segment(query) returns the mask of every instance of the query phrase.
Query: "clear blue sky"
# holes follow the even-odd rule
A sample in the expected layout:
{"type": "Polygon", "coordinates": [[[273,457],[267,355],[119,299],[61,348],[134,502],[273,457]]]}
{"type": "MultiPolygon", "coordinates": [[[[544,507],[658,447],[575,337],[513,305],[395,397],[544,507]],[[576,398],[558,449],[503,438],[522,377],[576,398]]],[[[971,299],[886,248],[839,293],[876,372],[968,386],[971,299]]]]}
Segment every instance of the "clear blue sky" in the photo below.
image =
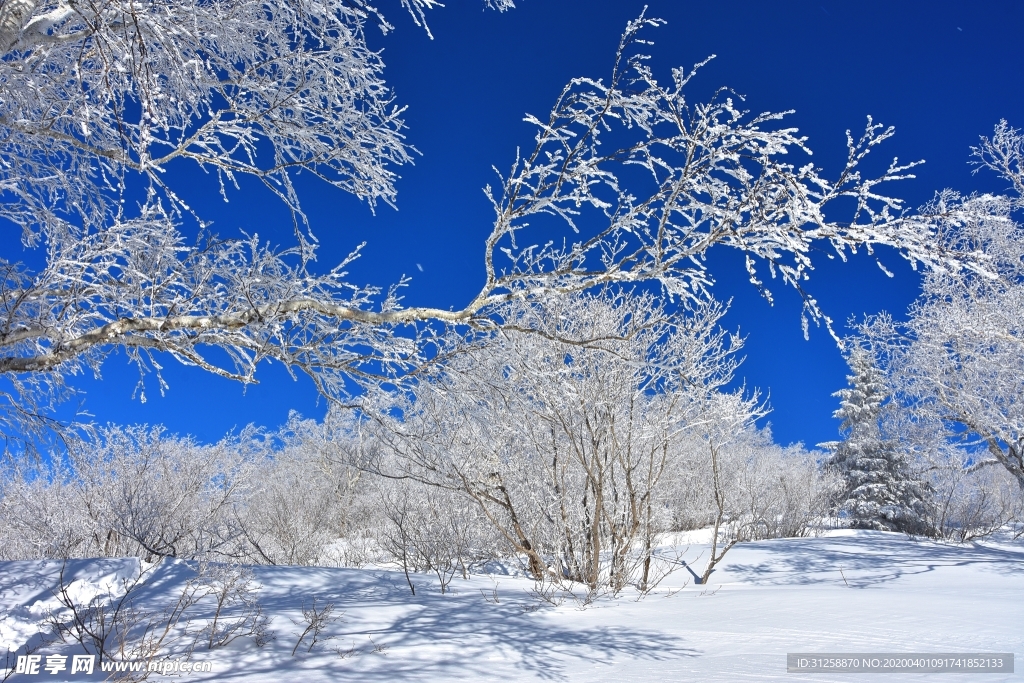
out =
{"type": "MultiPolygon", "coordinates": [[[[916,207],[939,189],[1002,191],[1004,184],[991,175],[972,176],[967,151],[1002,118],[1024,127],[1024,55],[1018,43],[1024,24],[1024,2],[839,2],[835,0],[700,3],[677,0],[648,0],[648,15],[667,19],[667,25],[649,33],[654,70],[667,79],[670,68],[718,55],[692,84],[690,98],[703,99],[722,85],[744,95],[752,112],[796,109],[787,122],[809,136],[815,164],[835,174],[845,158],[845,129],[860,133],[868,114],[898,131],[875,155],[879,169],[896,155],[902,160],[927,159],[915,179],[890,189],[916,207]]],[[[455,0],[429,14],[434,41],[415,27],[394,1],[381,0],[397,30],[386,37],[370,27],[370,44],[384,50],[385,74],[399,105],[407,105],[408,138],[422,153],[414,165],[400,170],[398,211],[380,206],[376,216],[352,197],[300,178],[303,202],[322,247],[320,264],[326,269],[366,239],[364,257],[351,269],[353,281],[386,285],[406,274],[414,278],[405,303],[460,307],[478,290],[482,276],[482,242],[490,228],[491,210],[480,189],[495,179],[490,165],[508,169],[518,146],[531,146],[533,131],[522,120],[524,113],[545,114],[564,83],[574,76],[606,77],[622,27],[646,4],[639,0],[519,0],[517,9],[503,14],[483,10],[480,0],[455,0]]],[[[833,392],[845,385],[845,364],[826,331],[812,329],[810,342],[802,339],[796,295],[779,289],[772,308],[748,284],[735,254],[712,253],[717,297],[734,301],[725,323],[747,335],[746,358],[739,375],[750,385],[770,392],[773,428],[777,441],[814,443],[836,437],[833,392]]],[[[163,423],[176,432],[211,441],[250,422],[276,428],[292,409],[317,418],[326,411],[308,379],[293,382],[279,366],[264,366],[258,386],[244,387],[165,360],[169,391],[163,398],[150,377],[146,404],[131,398],[137,377],[121,354],[107,360],[102,382],[82,378],[86,408],[98,422],[163,423]]],[[[886,310],[901,316],[918,291],[918,277],[893,253],[882,258],[897,277],[889,280],[869,258],[830,263],[823,255],[809,285],[828,314],[841,325],[849,316],[886,310]]],[[[251,182],[223,204],[210,177],[182,168],[179,178],[190,184],[186,195],[223,237],[244,230],[283,245],[291,243],[291,225],[282,207],[251,182]]]]}

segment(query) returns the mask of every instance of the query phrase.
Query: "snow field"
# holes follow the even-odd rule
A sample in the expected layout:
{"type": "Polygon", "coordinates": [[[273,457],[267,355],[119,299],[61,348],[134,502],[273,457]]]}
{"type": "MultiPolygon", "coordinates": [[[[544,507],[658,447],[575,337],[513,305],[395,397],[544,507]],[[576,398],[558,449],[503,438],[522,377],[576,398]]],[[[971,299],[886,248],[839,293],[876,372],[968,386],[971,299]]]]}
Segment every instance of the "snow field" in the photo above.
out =
{"type": "MultiPolygon", "coordinates": [[[[628,590],[616,598],[601,598],[584,610],[569,600],[555,607],[531,596],[532,582],[520,576],[493,574],[455,580],[444,596],[429,575],[413,575],[417,596],[411,596],[403,574],[390,570],[267,566],[254,568],[261,603],[277,639],[260,649],[248,638],[214,650],[197,649],[192,661],[212,661],[213,673],[182,676],[191,681],[418,681],[482,680],[599,682],[712,681],[940,681],[947,682],[1024,680],[1020,661],[1015,674],[837,674],[830,676],[786,673],[786,652],[1013,652],[1024,653],[1024,545],[1018,541],[952,546],[882,532],[836,531],[817,538],[772,540],[738,545],[731,550],[706,586],[693,585],[684,569],[673,573],[653,594],[638,602],[628,590]],[[339,619],[324,632],[333,639],[290,656],[303,625],[301,607],[313,597],[335,604],[339,619]]],[[[0,642],[13,650],[39,638],[40,620],[58,604],[49,591],[57,584],[60,562],[0,562],[0,642]]],[[[82,598],[104,590],[137,567],[137,560],[72,560],[65,572],[82,598]]],[[[164,561],[139,595],[149,609],[174,601],[190,571],[182,562],[164,561]]],[[[683,556],[699,566],[708,546],[693,542],[683,556]]],[[[82,648],[56,644],[40,648],[38,653],[78,654],[82,648]]],[[[36,676],[14,675],[8,680],[61,680],[43,672],[36,676]]],[[[212,616],[210,604],[200,603],[194,624],[212,616]]],[[[102,680],[98,672],[91,677],[76,674],[67,681],[102,680]]]]}

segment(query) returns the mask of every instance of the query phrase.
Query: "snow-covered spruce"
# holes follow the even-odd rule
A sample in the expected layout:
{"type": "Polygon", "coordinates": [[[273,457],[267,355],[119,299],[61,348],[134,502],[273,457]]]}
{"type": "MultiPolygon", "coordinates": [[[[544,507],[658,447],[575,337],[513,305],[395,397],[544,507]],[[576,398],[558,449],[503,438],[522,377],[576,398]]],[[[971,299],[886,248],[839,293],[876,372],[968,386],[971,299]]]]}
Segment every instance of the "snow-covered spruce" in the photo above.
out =
{"type": "Polygon", "coordinates": [[[835,393],[840,399],[840,407],[833,415],[842,420],[841,429],[847,437],[842,441],[821,444],[834,452],[826,463],[843,477],[844,486],[839,503],[839,510],[848,516],[851,528],[924,533],[929,530],[923,483],[914,475],[909,460],[897,440],[889,438],[883,432],[881,421],[887,395],[883,376],[870,353],[863,348],[855,347],[849,352],[848,361],[852,374],[848,376],[850,387],[835,393]]]}

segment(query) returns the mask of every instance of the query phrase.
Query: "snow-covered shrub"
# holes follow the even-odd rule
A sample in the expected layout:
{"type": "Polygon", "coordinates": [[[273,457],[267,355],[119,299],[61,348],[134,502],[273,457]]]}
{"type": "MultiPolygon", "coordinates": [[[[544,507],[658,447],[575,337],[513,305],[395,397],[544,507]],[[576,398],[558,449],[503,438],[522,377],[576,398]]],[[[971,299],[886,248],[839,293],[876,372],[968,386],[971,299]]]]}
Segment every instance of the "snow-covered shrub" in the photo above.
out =
{"type": "Polygon", "coordinates": [[[345,431],[294,418],[280,433],[268,435],[251,430],[206,447],[190,439],[168,435],[159,427],[109,427],[98,432],[98,439],[62,463],[9,464],[0,489],[0,510],[6,523],[0,531],[0,557],[7,559],[137,556],[150,560],[161,556],[264,564],[337,564],[346,560],[336,552],[338,538],[373,527],[376,514],[359,493],[359,474],[344,464],[345,431]]]}
{"type": "Polygon", "coordinates": [[[265,451],[258,470],[259,480],[236,514],[245,538],[239,549],[249,562],[260,564],[325,565],[350,565],[364,563],[366,552],[360,552],[360,542],[376,528],[381,519],[372,490],[365,475],[350,465],[351,451],[355,446],[348,423],[333,419],[320,423],[293,415],[285,427],[271,437],[272,447],[265,451]]]}
{"type": "Polygon", "coordinates": [[[209,649],[224,647],[241,638],[252,638],[259,647],[275,637],[268,627],[270,618],[263,613],[263,609],[257,598],[262,585],[257,582],[251,570],[244,566],[214,563],[200,563],[197,575],[191,582],[200,586],[200,594],[203,599],[214,604],[213,615],[195,634],[197,643],[202,642],[209,649]]]}
{"type": "Polygon", "coordinates": [[[254,470],[251,448],[252,433],[204,447],[190,439],[166,435],[161,427],[110,427],[100,430],[86,450],[73,452],[66,462],[36,464],[19,468],[13,464],[0,490],[0,509],[4,514],[2,554],[8,559],[124,556],[193,558],[230,552],[240,533],[232,512],[250,492],[254,470]]]}
{"type": "Polygon", "coordinates": [[[162,558],[151,564],[132,557],[115,575],[95,583],[89,578],[74,578],[67,561],[63,565],[56,585],[50,590],[58,605],[46,611],[45,622],[49,628],[49,638],[67,645],[76,645],[98,658],[98,665],[113,661],[142,662],[143,669],[114,673],[110,681],[145,681],[154,672],[150,665],[172,656],[179,661],[188,661],[200,645],[212,649],[225,646],[241,638],[252,639],[259,648],[276,637],[268,628],[269,620],[257,598],[261,588],[247,567],[200,562],[192,565],[162,558]],[[152,588],[172,578],[168,573],[185,573],[180,589],[167,594],[152,588]]]}
{"type": "Polygon", "coordinates": [[[931,492],[930,507],[936,536],[961,543],[987,536],[1007,525],[1024,519],[1024,502],[1017,482],[1004,468],[994,465],[977,466],[979,458],[958,449],[945,448],[931,458],[931,465],[926,472],[931,492]]]}
{"type": "Polygon", "coordinates": [[[164,435],[162,428],[109,428],[95,451],[82,453],[75,460],[75,475],[91,505],[96,509],[98,529],[105,524],[113,534],[111,545],[104,547],[105,555],[143,555],[147,557],[169,556],[190,559],[230,552],[240,532],[231,512],[252,492],[257,462],[253,452],[259,444],[254,433],[248,432],[210,446],[202,446],[189,439],[164,435]]]}
{"type": "Polygon", "coordinates": [[[830,501],[838,485],[837,477],[828,472],[822,472],[815,459],[821,455],[806,451],[801,445],[783,447],[773,444],[765,433],[757,433],[762,443],[754,444],[746,458],[737,465],[736,489],[736,508],[740,537],[745,540],[807,536],[816,528],[827,514],[830,501]]]}
{"type": "Polygon", "coordinates": [[[23,466],[7,462],[0,477],[0,519],[4,520],[0,528],[0,559],[9,560],[76,557],[105,554],[98,549],[107,545],[107,538],[99,533],[82,496],[73,494],[73,486],[68,469],[59,465],[55,467],[23,466]]]}
{"type": "MultiPolygon", "coordinates": [[[[808,451],[800,445],[780,446],[773,443],[769,430],[746,429],[731,442],[718,449],[719,466],[718,487],[723,503],[727,537],[742,540],[754,540],[808,535],[826,516],[837,484],[835,476],[819,467],[817,461],[822,454],[808,451]]],[[[671,513],[671,528],[676,531],[693,530],[714,526],[718,511],[715,492],[715,477],[710,465],[710,447],[703,439],[692,437],[684,443],[678,469],[672,474],[667,506],[671,513]]]]}
{"type": "MultiPolygon", "coordinates": [[[[187,632],[187,613],[204,597],[205,591],[200,581],[194,579],[187,582],[177,598],[162,611],[143,607],[140,597],[158,569],[159,563],[147,564],[134,559],[135,566],[106,585],[90,586],[87,581],[71,579],[65,574],[67,563],[62,567],[58,583],[52,590],[59,607],[48,611],[46,618],[52,638],[66,644],[74,644],[97,657],[99,665],[116,659],[148,662],[165,658],[172,649],[180,659],[190,659],[195,644],[187,632]]],[[[123,681],[142,681],[148,679],[148,671],[130,672],[116,679],[123,681]]]]}
{"type": "Polygon", "coordinates": [[[443,594],[456,573],[467,579],[471,567],[476,563],[500,557],[505,547],[472,500],[460,492],[432,487],[412,480],[390,480],[381,478],[375,486],[379,497],[381,518],[378,523],[376,539],[383,559],[397,565],[404,570],[411,590],[416,593],[409,572],[430,572],[436,575],[443,594]]]}

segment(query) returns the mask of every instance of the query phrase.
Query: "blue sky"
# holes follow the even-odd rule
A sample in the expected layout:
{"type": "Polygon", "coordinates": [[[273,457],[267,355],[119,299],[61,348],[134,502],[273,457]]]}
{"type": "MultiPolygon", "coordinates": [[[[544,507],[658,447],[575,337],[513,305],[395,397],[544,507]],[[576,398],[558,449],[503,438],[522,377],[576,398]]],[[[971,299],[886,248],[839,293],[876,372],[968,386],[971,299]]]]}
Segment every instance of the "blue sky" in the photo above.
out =
{"type": "MultiPolygon", "coordinates": [[[[654,71],[667,80],[670,68],[717,56],[692,83],[690,98],[701,100],[723,85],[743,94],[752,113],[796,109],[786,121],[809,137],[815,164],[835,175],[845,159],[845,129],[861,132],[867,115],[898,130],[875,155],[877,170],[893,159],[927,161],[914,179],[889,188],[914,208],[945,186],[965,191],[1003,191],[1004,183],[990,174],[971,175],[968,150],[1002,118],[1024,127],[1024,55],[1016,45],[1024,25],[1024,2],[696,2],[648,0],[648,15],[667,19],[667,25],[648,33],[654,71]]],[[[534,131],[522,120],[525,113],[545,114],[564,84],[574,76],[607,76],[621,29],[646,3],[632,0],[520,0],[518,9],[502,14],[483,10],[479,0],[453,0],[428,14],[434,40],[415,27],[394,1],[381,3],[398,29],[386,37],[370,26],[370,44],[384,50],[385,76],[406,113],[408,140],[422,153],[414,165],[400,169],[398,211],[382,206],[373,215],[364,203],[303,177],[298,180],[303,202],[321,246],[320,264],[327,269],[365,239],[368,247],[351,270],[353,281],[387,286],[405,274],[414,277],[405,298],[408,305],[461,306],[477,291],[482,280],[482,248],[493,214],[480,188],[496,179],[490,167],[508,168],[519,146],[530,147],[534,131]]],[[[734,300],[724,324],[748,337],[740,379],[769,393],[776,440],[812,444],[836,437],[833,392],[845,385],[846,366],[827,332],[812,328],[810,342],[802,339],[797,296],[778,287],[773,308],[748,284],[736,254],[711,253],[717,298],[734,300]]],[[[166,360],[164,375],[171,387],[163,398],[150,377],[145,404],[131,397],[138,377],[120,354],[104,365],[102,382],[81,377],[86,409],[99,422],[166,424],[172,431],[211,441],[250,422],[270,427],[281,425],[292,408],[309,417],[321,417],[326,408],[307,379],[292,381],[280,366],[264,366],[259,385],[246,388],[166,360]]],[[[901,316],[918,292],[918,276],[894,253],[881,254],[895,278],[887,278],[870,258],[858,257],[847,263],[827,260],[823,255],[808,287],[840,326],[850,317],[886,310],[901,316]]],[[[192,203],[223,237],[244,230],[284,246],[292,243],[291,224],[282,206],[251,182],[222,202],[212,180],[189,169],[178,169],[192,203]]]]}

